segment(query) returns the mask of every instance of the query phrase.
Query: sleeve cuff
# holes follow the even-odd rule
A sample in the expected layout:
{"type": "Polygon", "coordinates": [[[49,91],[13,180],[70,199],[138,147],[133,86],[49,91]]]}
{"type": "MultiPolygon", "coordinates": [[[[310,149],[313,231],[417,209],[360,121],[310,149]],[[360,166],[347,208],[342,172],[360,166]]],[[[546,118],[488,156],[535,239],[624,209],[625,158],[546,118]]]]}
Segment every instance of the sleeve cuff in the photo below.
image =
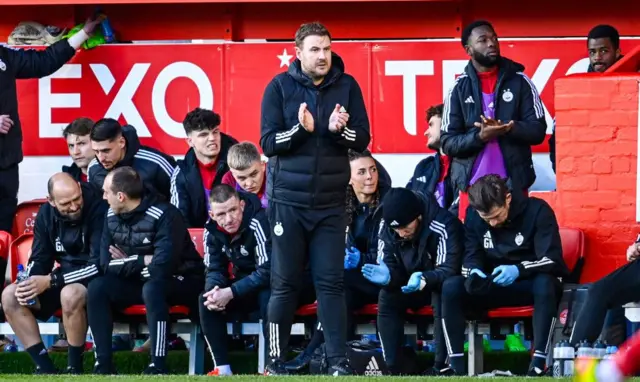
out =
{"type": "Polygon", "coordinates": [[[84,42],[88,40],[89,39],[89,35],[83,30],[85,29],[81,29],[81,30],[72,36],[68,38],[68,42],[70,46],[76,50],[80,48],[84,42]]]}

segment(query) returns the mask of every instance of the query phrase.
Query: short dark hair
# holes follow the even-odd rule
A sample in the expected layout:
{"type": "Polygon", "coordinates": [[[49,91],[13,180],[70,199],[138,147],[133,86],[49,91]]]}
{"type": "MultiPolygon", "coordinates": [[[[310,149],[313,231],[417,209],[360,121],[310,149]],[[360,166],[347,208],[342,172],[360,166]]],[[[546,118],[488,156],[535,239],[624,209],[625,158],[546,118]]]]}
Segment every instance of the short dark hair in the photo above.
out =
{"type": "Polygon", "coordinates": [[[349,148],[348,153],[348,157],[350,162],[362,158],[370,158],[374,159],[371,153],[368,149],[366,149],[360,152],[349,148]]]}
{"type": "Polygon", "coordinates": [[[124,193],[128,198],[136,200],[143,198],[144,188],[144,184],[138,172],[130,166],[125,166],[114,169],[110,172],[111,180],[111,191],[115,193],[120,192],[124,193]]]}
{"type": "Polygon", "coordinates": [[[589,40],[593,39],[606,38],[610,39],[612,45],[614,49],[619,49],[619,44],[620,38],[619,33],[616,28],[610,25],[602,24],[596,26],[590,30],[587,39],[587,45],[589,40]]]}
{"type": "Polygon", "coordinates": [[[118,121],[114,119],[110,118],[104,118],[97,121],[93,126],[90,133],[90,140],[97,142],[110,141],[110,142],[114,140],[122,135],[122,127],[118,121]]]}
{"type": "Polygon", "coordinates": [[[489,22],[485,20],[476,20],[466,26],[463,30],[461,36],[461,43],[463,47],[467,47],[468,41],[474,29],[483,26],[487,26],[489,27],[495,32],[493,25],[489,22]]]}
{"type": "Polygon", "coordinates": [[[436,105],[432,105],[427,111],[426,116],[427,123],[434,116],[442,117],[443,113],[444,104],[440,104],[436,105]]]}
{"type": "Polygon", "coordinates": [[[187,135],[194,131],[212,130],[218,127],[221,123],[221,119],[220,115],[208,109],[196,108],[188,113],[183,121],[183,126],[187,135]]]}
{"type": "Polygon", "coordinates": [[[506,206],[506,198],[510,191],[506,180],[495,174],[489,174],[478,179],[468,190],[468,195],[469,205],[477,211],[485,214],[490,212],[493,208],[506,206]]]}
{"type": "Polygon", "coordinates": [[[84,136],[89,135],[91,131],[94,124],[94,122],[92,119],[85,117],[81,117],[76,119],[64,128],[62,134],[65,139],[70,135],[84,136]]]}
{"type": "Polygon", "coordinates": [[[236,189],[226,184],[220,184],[213,187],[210,193],[209,199],[210,203],[224,203],[230,199],[234,197],[240,200],[239,194],[236,189]]]}
{"type": "Polygon", "coordinates": [[[328,30],[324,25],[319,22],[309,22],[301,25],[295,34],[295,43],[296,47],[301,48],[306,37],[311,36],[321,36],[319,37],[327,36],[331,41],[331,36],[328,30]]]}

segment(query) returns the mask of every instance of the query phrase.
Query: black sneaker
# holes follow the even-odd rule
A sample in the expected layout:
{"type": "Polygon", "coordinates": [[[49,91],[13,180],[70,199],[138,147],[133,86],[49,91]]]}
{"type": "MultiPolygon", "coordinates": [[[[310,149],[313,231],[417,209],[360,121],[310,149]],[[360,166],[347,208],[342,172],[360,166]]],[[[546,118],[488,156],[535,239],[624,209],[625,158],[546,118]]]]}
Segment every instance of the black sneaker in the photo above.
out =
{"type": "Polygon", "coordinates": [[[169,373],[165,370],[161,369],[157,367],[152,363],[144,370],[143,374],[146,375],[164,375],[169,373]]]}
{"type": "Polygon", "coordinates": [[[108,365],[104,365],[97,363],[95,363],[93,371],[93,374],[104,375],[116,375],[117,373],[113,365],[112,364],[108,365]]]}
{"type": "Polygon", "coordinates": [[[356,375],[355,371],[351,366],[349,362],[346,358],[343,358],[334,365],[329,368],[328,374],[334,376],[351,376],[356,375]]]}
{"type": "Polygon", "coordinates": [[[529,377],[541,377],[546,376],[546,373],[544,369],[540,369],[539,367],[532,367],[528,370],[527,375],[529,377]]]}
{"type": "Polygon", "coordinates": [[[277,359],[275,360],[274,360],[265,367],[264,374],[266,376],[271,376],[290,375],[289,371],[285,368],[284,362],[278,359],[277,359]]]}
{"type": "Polygon", "coordinates": [[[83,374],[82,373],[83,371],[76,368],[72,366],[67,366],[66,370],[65,370],[64,374],[77,375],[83,374]]]}
{"type": "Polygon", "coordinates": [[[46,375],[59,374],[58,370],[47,371],[43,371],[40,367],[36,367],[34,374],[39,375],[46,375]]]}
{"type": "Polygon", "coordinates": [[[434,367],[431,368],[426,370],[422,375],[425,376],[437,376],[439,377],[454,376],[457,374],[453,368],[447,366],[443,368],[442,369],[434,367]]]}
{"type": "Polygon", "coordinates": [[[284,368],[291,372],[298,372],[309,366],[311,355],[306,354],[305,352],[301,352],[297,357],[290,361],[284,362],[284,368]]]}

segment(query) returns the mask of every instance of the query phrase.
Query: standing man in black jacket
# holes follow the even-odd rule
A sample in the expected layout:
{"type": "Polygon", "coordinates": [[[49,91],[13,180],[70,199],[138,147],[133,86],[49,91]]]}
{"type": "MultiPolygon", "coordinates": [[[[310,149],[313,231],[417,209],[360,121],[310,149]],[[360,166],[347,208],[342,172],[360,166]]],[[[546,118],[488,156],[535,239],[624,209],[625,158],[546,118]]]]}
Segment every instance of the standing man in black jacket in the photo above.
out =
{"type": "Polygon", "coordinates": [[[230,315],[235,314],[245,319],[247,314],[258,311],[263,323],[263,332],[267,336],[267,309],[270,293],[270,264],[269,259],[271,251],[270,231],[266,213],[256,195],[251,193],[238,192],[231,186],[225,184],[216,186],[212,189],[210,197],[211,204],[210,215],[211,219],[206,225],[204,234],[206,277],[205,292],[201,295],[200,314],[201,326],[214,362],[214,369],[209,375],[232,375],[227,352],[227,323],[230,315]],[[232,272],[228,271],[231,262],[232,272]]]}
{"type": "Polygon", "coordinates": [[[353,372],[346,359],[346,311],[343,286],[344,235],[346,227],[345,190],[350,178],[350,169],[347,152],[349,148],[359,151],[365,150],[370,140],[369,123],[361,90],[354,78],[344,72],[344,64],[341,58],[331,51],[331,37],[327,29],[318,22],[301,25],[296,34],[295,39],[297,59],[291,64],[287,72],[277,75],[266,87],[262,101],[261,120],[261,146],[265,155],[269,157],[267,187],[269,206],[269,218],[273,231],[271,298],[269,305],[270,338],[278,339],[270,351],[271,362],[266,369],[266,374],[287,374],[281,359],[286,354],[298,293],[302,284],[301,275],[309,261],[318,298],[319,316],[324,328],[331,375],[349,375],[353,372]]]}
{"type": "Polygon", "coordinates": [[[103,201],[100,190],[87,183],[80,184],[68,174],[56,173],[48,181],[48,202],[42,205],[36,218],[32,251],[27,268],[30,278],[18,284],[10,284],[2,293],[2,306],[8,321],[36,365],[39,373],[47,374],[56,373],[54,366],[42,342],[36,320],[48,320],[58,309],[62,309],[64,327],[69,344],[67,372],[73,374],[82,373],[82,355],[84,351],[87,328],[86,307],[88,282],[99,273],[100,246],[107,204],[103,201]],[[54,269],[55,261],[61,266],[54,269]]]}
{"type": "Polygon", "coordinates": [[[73,162],[70,166],[63,166],[62,171],[71,175],[76,180],[80,182],[87,182],[88,170],[89,163],[95,158],[95,154],[92,148],[90,138],[90,133],[94,123],[90,118],[82,117],[75,120],[64,128],[63,132],[63,136],[66,142],[69,153],[73,162]]]}
{"type": "Polygon", "coordinates": [[[142,179],[146,190],[151,193],[155,193],[168,201],[170,197],[170,182],[176,163],[173,157],[153,148],[141,145],[134,127],[129,125],[121,126],[117,119],[105,118],[96,122],[90,133],[91,143],[96,157],[88,166],[88,181],[102,188],[107,174],[114,169],[121,167],[129,166],[135,169],[142,179]]]}
{"type": "Polygon", "coordinates": [[[444,327],[450,354],[451,367],[459,374],[466,374],[463,359],[465,309],[483,310],[501,307],[534,306],[533,326],[534,352],[528,375],[537,376],[543,375],[547,354],[550,350],[551,332],[555,325],[555,318],[562,291],[561,278],[568,275],[568,269],[564,261],[558,224],[554,212],[544,200],[526,196],[519,192],[510,192],[505,180],[495,175],[487,175],[479,179],[469,190],[469,206],[465,223],[465,256],[462,268],[462,276],[450,278],[444,283],[442,293],[444,327]]]}
{"type": "Polygon", "coordinates": [[[536,178],[532,160],[531,146],[543,143],[546,133],[546,125],[544,108],[537,91],[531,80],[524,72],[524,66],[501,56],[497,33],[488,21],[476,21],[467,26],[462,33],[462,44],[471,59],[464,72],[457,79],[445,98],[442,123],[441,144],[443,153],[452,158],[451,179],[457,190],[461,191],[459,206],[460,216],[463,220],[468,202],[467,189],[483,176],[491,173],[510,178],[514,188],[526,193],[536,178]]]}
{"type": "Polygon", "coordinates": [[[383,212],[383,222],[380,228],[378,250],[378,264],[365,264],[362,268],[362,273],[369,281],[382,286],[378,301],[378,324],[385,360],[391,373],[398,373],[400,363],[397,356],[403,341],[406,309],[418,309],[431,304],[434,308],[435,336],[438,347],[436,351],[435,375],[447,375],[452,372],[444,366],[446,356],[440,323],[440,290],[444,281],[449,277],[459,274],[464,250],[464,234],[462,223],[454,216],[439,206],[433,195],[428,195],[403,188],[392,188],[382,200],[383,212]]]}
{"type": "Polygon", "coordinates": [[[89,286],[88,297],[88,317],[96,347],[96,359],[95,372],[99,374],[109,374],[113,373],[111,340],[113,328],[113,311],[123,309],[133,305],[144,304],[147,310],[147,321],[150,333],[152,363],[145,369],[145,374],[163,374],[167,372],[166,359],[169,317],[169,307],[175,305],[186,305],[194,316],[197,311],[198,296],[202,291],[204,279],[204,265],[194,246],[180,212],[167,201],[160,200],[153,194],[145,193],[142,179],[132,167],[121,167],[109,172],[103,184],[104,196],[110,206],[105,218],[103,235],[101,245],[100,263],[104,276],[94,279],[89,286]]]}
{"type": "Polygon", "coordinates": [[[220,115],[210,110],[196,108],[187,114],[183,122],[183,126],[187,136],[187,141],[190,147],[183,160],[178,160],[176,168],[171,179],[171,203],[179,209],[184,217],[189,228],[203,228],[208,219],[209,201],[209,194],[212,188],[222,182],[223,176],[230,170],[226,160],[229,148],[238,142],[234,138],[221,132],[220,127],[221,122],[220,115]]]}
{"type": "Polygon", "coordinates": [[[85,21],[84,27],[77,33],[68,39],[61,40],[41,51],[30,49],[17,49],[4,45],[0,47],[0,213],[0,230],[10,232],[17,206],[17,198],[19,186],[19,172],[18,167],[23,159],[21,126],[18,111],[18,103],[16,91],[16,80],[21,79],[40,78],[50,75],[58,70],[74,56],[76,51],[89,37],[99,22],[98,18],[85,21]]]}

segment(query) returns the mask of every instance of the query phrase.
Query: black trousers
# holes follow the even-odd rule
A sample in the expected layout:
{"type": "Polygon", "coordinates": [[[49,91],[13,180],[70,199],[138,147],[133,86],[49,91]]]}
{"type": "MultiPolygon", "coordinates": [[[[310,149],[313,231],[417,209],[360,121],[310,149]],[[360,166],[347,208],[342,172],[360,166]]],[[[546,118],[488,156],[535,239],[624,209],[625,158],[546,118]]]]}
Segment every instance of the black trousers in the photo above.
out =
{"type": "Polygon", "coordinates": [[[627,303],[640,300],[640,261],[636,260],[627,264],[611,273],[593,284],[589,289],[587,299],[584,304],[573,329],[570,340],[571,344],[576,344],[580,341],[585,339],[591,342],[595,341],[599,336],[602,330],[606,315],[609,309],[616,308],[627,303]]]}
{"type": "Polygon", "coordinates": [[[286,355],[291,329],[300,291],[303,283],[302,276],[308,262],[318,302],[318,317],[323,326],[326,339],[327,356],[333,362],[337,358],[346,356],[346,309],[344,297],[344,268],[346,216],[344,207],[317,210],[298,208],[278,203],[271,202],[269,206],[269,218],[272,229],[271,284],[271,296],[268,307],[270,346],[270,359],[282,359],[286,355]]]}
{"type": "Polygon", "coordinates": [[[19,172],[18,165],[15,165],[6,169],[0,169],[0,231],[11,232],[18,202],[19,178],[19,172]]]}
{"type": "Polygon", "coordinates": [[[466,291],[464,283],[465,279],[461,276],[457,276],[446,279],[442,288],[442,306],[443,328],[449,357],[462,357],[464,348],[465,315],[499,307],[513,307],[533,305],[534,309],[533,319],[534,357],[545,359],[550,349],[552,329],[555,325],[558,306],[562,292],[562,285],[557,278],[549,274],[540,273],[528,279],[518,280],[506,287],[494,286],[488,294],[480,296],[472,296],[466,291]]]}
{"type": "Polygon", "coordinates": [[[263,333],[267,336],[267,308],[270,296],[270,289],[264,289],[255,294],[231,299],[224,312],[208,310],[204,304],[205,299],[200,295],[199,309],[201,326],[214,363],[214,368],[223,365],[229,365],[228,350],[228,339],[227,322],[243,321],[250,317],[253,313],[257,313],[256,319],[262,319],[263,327],[263,333]]]}
{"type": "Polygon", "coordinates": [[[446,356],[442,339],[442,331],[440,323],[440,298],[439,291],[433,291],[429,289],[425,289],[421,291],[409,294],[402,293],[400,289],[396,290],[381,289],[379,294],[378,305],[378,322],[377,324],[385,360],[391,372],[394,373],[399,369],[400,361],[397,356],[404,341],[404,327],[407,309],[416,310],[432,304],[434,312],[434,334],[436,345],[436,364],[443,363],[446,356]]]}
{"type": "Polygon", "coordinates": [[[198,298],[204,287],[204,279],[194,278],[172,277],[168,279],[154,279],[144,282],[136,280],[127,280],[118,278],[112,275],[106,275],[93,280],[89,283],[87,305],[88,318],[96,348],[96,362],[101,365],[111,365],[112,359],[112,347],[111,343],[114,313],[134,305],[144,304],[147,311],[147,322],[150,333],[152,362],[159,368],[164,367],[170,324],[169,307],[175,305],[184,305],[190,308],[192,322],[197,322],[198,306],[198,298]]]}

